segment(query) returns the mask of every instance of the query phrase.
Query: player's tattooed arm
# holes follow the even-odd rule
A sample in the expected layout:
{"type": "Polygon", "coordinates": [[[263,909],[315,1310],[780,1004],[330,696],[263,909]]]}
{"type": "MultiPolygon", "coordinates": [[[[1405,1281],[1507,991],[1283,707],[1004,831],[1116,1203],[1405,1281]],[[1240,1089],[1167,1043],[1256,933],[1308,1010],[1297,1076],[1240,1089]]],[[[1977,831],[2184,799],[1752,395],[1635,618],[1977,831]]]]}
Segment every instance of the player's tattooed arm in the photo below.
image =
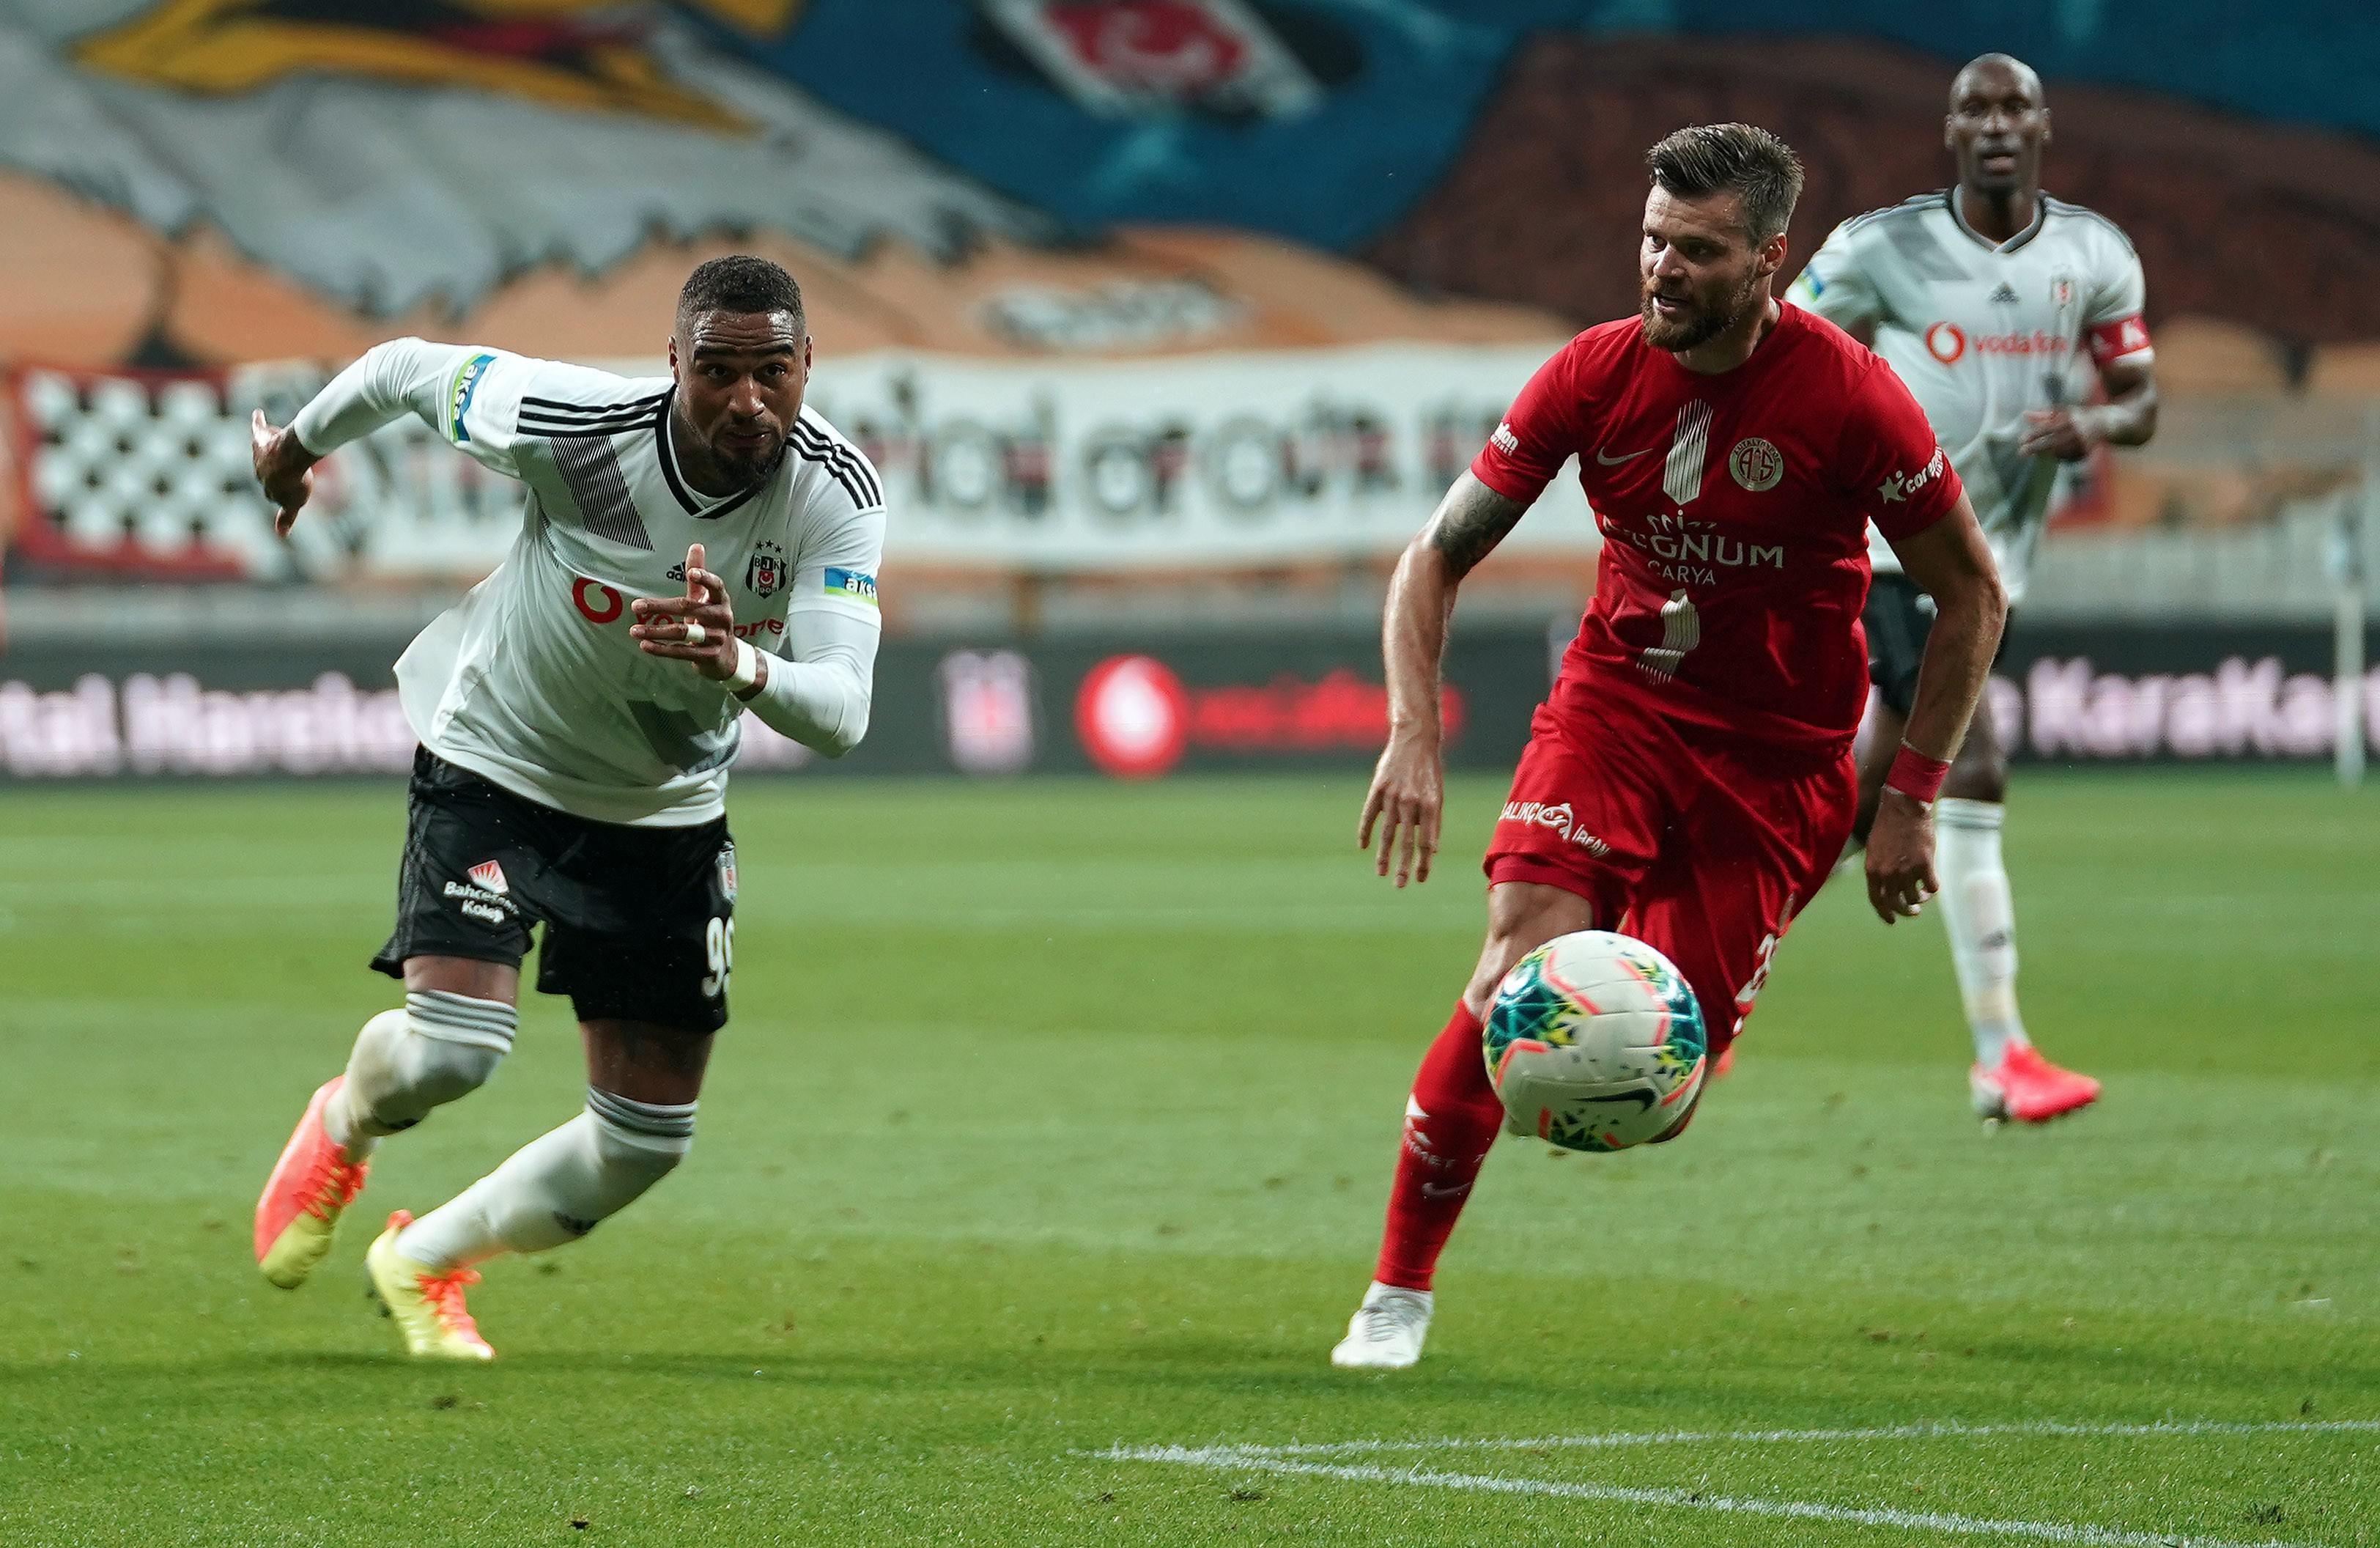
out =
{"type": "Polygon", "coordinates": [[[1429,523],[1405,551],[1390,581],[1383,619],[1383,656],[1389,702],[1389,735],[1359,821],[1359,847],[1370,849],[1378,832],[1377,873],[1388,877],[1393,864],[1396,885],[1427,879],[1438,843],[1443,796],[1439,667],[1459,582],[1517,523],[1527,506],[1497,493],[1467,470],[1458,478],[1429,523]]]}
{"type": "Polygon", "coordinates": [[[1461,580],[1515,527],[1528,507],[1495,491],[1466,469],[1449,491],[1423,533],[1423,542],[1443,556],[1451,579],[1461,580]]]}

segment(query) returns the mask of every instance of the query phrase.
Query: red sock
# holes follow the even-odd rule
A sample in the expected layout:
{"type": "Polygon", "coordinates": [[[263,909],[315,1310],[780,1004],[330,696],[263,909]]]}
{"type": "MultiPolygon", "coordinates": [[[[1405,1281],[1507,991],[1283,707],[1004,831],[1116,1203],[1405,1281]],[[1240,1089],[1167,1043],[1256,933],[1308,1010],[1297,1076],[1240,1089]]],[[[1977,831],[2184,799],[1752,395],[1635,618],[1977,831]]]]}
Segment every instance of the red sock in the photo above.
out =
{"type": "Polygon", "coordinates": [[[1451,1020],[1425,1054],[1413,1088],[1388,1207],[1386,1228],[1374,1277],[1381,1283],[1415,1290],[1429,1290],[1434,1267],[1502,1122],[1505,1110],[1488,1080],[1481,1054],[1482,1023],[1458,1002],[1451,1020]]]}

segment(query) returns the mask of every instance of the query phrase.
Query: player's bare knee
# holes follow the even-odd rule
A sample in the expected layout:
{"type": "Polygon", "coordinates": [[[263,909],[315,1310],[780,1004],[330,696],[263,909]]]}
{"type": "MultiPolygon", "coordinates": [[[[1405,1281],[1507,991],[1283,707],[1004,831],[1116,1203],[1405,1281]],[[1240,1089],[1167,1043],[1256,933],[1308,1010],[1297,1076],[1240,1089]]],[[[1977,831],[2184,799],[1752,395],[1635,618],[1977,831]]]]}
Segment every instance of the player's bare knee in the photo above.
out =
{"type": "Polygon", "coordinates": [[[698,1095],[716,1034],[652,1021],[609,1018],[583,1020],[580,1025],[590,1086],[629,1100],[665,1106],[690,1105],[698,1095]]]}
{"type": "Polygon", "coordinates": [[[1964,750],[1945,779],[1942,794],[1953,798],[2004,805],[2008,781],[2008,770],[2005,759],[1993,749],[1971,759],[1964,750]]]}
{"type": "Polygon", "coordinates": [[[1499,982],[1524,956],[1556,936],[1593,927],[1592,908],[1585,899],[1562,889],[1538,884],[1506,883],[1490,889],[1489,932],[1464,995],[1464,1004],[1476,1015],[1483,1016],[1499,982]]]}
{"type": "Polygon", "coordinates": [[[408,957],[403,965],[403,980],[407,993],[438,992],[513,1006],[517,1004],[519,971],[517,965],[464,957],[426,955],[408,957]]]}

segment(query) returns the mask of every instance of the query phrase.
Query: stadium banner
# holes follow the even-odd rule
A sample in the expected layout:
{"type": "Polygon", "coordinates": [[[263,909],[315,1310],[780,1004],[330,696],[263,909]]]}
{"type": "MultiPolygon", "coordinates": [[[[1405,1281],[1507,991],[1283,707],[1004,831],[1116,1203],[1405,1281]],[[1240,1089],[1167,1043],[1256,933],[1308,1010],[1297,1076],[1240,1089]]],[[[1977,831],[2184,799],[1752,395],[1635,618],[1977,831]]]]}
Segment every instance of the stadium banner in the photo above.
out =
{"type": "MultiPolygon", "coordinates": [[[[889,640],[880,659],[870,735],[844,761],[825,761],[747,717],[739,771],[820,775],[1071,773],[1144,780],[1186,772],[1368,768],[1386,737],[1386,704],[1376,640],[1369,631],[1280,629],[965,640],[889,640]]],[[[280,641],[80,648],[30,643],[0,657],[0,779],[12,781],[401,774],[415,745],[396,701],[391,668],[402,638],[295,646],[280,641]]],[[[1991,684],[1989,701],[2004,745],[2017,760],[2039,763],[2312,761],[2330,755],[2336,723],[2326,630],[2283,628],[2087,628],[2021,625],[1991,684]]],[[[1547,630],[1513,624],[1457,628],[1445,664],[1449,764],[1461,770],[1510,770],[1569,630],[1565,620],[1547,630]]],[[[2363,679],[2363,728],[2380,755],[2380,666],[2363,679]]],[[[2380,660],[2380,629],[2374,630],[2368,659],[2380,660]]]]}
{"type": "MultiPolygon", "coordinates": [[[[1466,347],[1413,345],[1029,365],[887,352],[820,361],[810,400],[865,449],[883,475],[892,512],[887,558],[1054,570],[1264,565],[1391,555],[1402,548],[1499,423],[1512,396],[1560,341],[1539,345],[1466,347]]],[[[1560,480],[1507,543],[1514,551],[1591,553],[1598,539],[1577,483],[1560,480]]]]}
{"type": "MultiPolygon", "coordinates": [[[[2010,625],[2008,645],[1988,686],[1987,698],[2001,746],[2019,760],[2044,762],[2265,761],[2328,759],[2336,748],[2338,725],[2331,628],[2301,626],[2235,624],[2135,626],[2031,623],[2020,617],[2010,625]]],[[[2361,724],[2370,750],[2380,754],[2380,666],[2362,676],[2361,724]]],[[[2367,629],[2364,660],[2374,661],[2380,628],[2367,629]]]]}
{"type": "MultiPolygon", "coordinates": [[[[1354,631],[1250,632],[971,642],[889,640],[879,656],[871,727],[863,747],[841,762],[820,758],[747,716],[738,772],[797,770],[808,774],[1098,773],[1144,779],[1181,770],[1366,768],[1386,737],[1386,702],[1374,640],[1354,631]]],[[[0,778],[10,781],[402,774],[415,745],[397,701],[392,667],[404,638],[300,647],[279,641],[84,648],[23,644],[0,658],[0,778]]],[[[1525,740],[1528,715],[1550,682],[1545,633],[1526,626],[1465,630],[1448,652],[1449,760],[1460,767],[1510,766],[1525,740]]]]}
{"type": "MultiPolygon", "coordinates": [[[[1390,555],[1403,546],[1498,424],[1513,394],[1560,341],[1470,347],[1412,344],[1106,361],[1014,362],[889,351],[820,360],[807,399],[866,451],[881,473],[890,511],[887,560],[1002,570],[1053,571],[1274,566],[1390,555]]],[[[4,400],[23,508],[19,555],[40,573],[106,572],[253,579],[478,577],[495,567],[519,531],[520,488],[456,453],[410,417],[333,455],[319,470],[314,501],[287,545],[277,541],[249,472],[248,414],[257,406],[282,423],[328,378],[319,366],[259,365],[221,372],[20,370],[9,379],[4,400]]],[[[1562,480],[1505,546],[1517,552],[1592,553],[1597,535],[1575,481],[1562,480]]],[[[659,361],[622,368],[659,373],[659,361]]]]}

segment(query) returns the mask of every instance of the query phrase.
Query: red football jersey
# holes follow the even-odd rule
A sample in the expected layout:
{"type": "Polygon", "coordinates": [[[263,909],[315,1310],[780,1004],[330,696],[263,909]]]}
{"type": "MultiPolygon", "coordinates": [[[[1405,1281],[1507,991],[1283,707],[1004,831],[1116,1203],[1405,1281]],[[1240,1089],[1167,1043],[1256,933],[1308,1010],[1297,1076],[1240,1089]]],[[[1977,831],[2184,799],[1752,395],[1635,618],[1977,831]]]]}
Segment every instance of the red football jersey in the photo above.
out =
{"type": "Polygon", "coordinates": [[[1790,304],[1744,365],[1718,375],[1696,374],[1645,342],[1636,317],[1585,331],[1536,372],[1471,468],[1476,478],[1512,499],[1532,503],[1572,455],[1604,539],[1596,592],[1548,702],[1558,711],[1581,705],[1591,691],[1635,692],[1676,718],[1787,745],[1837,749],[1855,732],[1868,685],[1860,615],[1869,581],[1864,530],[1871,518],[1889,540],[1915,534],[1953,509],[1961,485],[1911,393],[1883,360],[1826,321],[1790,304]]]}

